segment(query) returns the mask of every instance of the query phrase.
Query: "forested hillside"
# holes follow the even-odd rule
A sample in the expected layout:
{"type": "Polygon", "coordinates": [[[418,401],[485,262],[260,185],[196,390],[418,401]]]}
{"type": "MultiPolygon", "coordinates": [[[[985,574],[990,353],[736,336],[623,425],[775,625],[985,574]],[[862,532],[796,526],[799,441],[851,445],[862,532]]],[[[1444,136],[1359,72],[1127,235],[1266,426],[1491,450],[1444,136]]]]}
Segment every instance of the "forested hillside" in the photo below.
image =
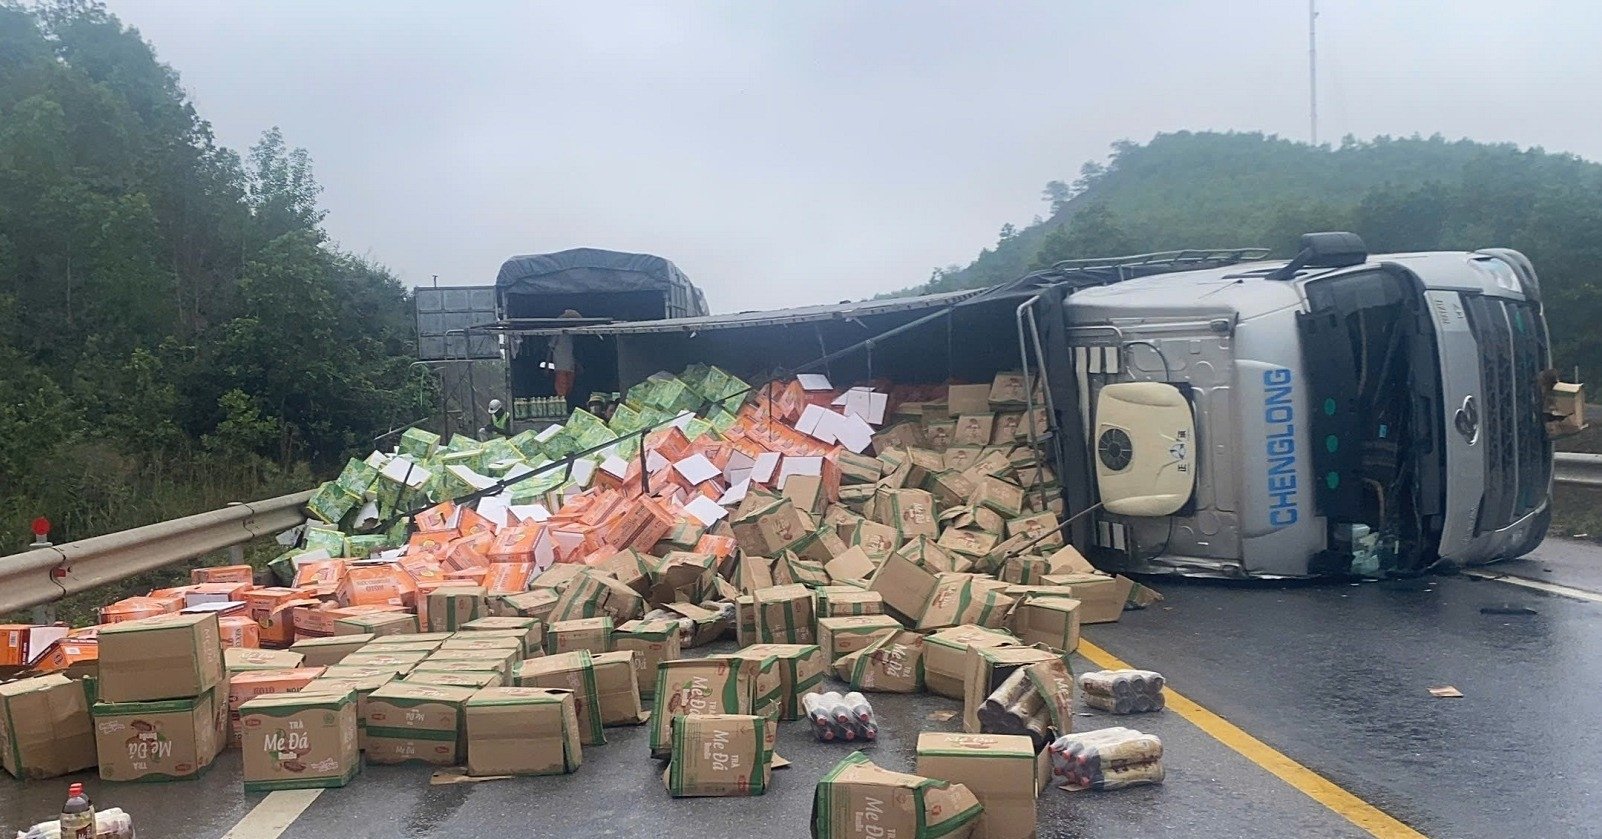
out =
{"type": "Polygon", "coordinates": [[[408,372],[413,331],[408,294],[384,268],[340,252],[326,242],[309,156],[270,129],[244,157],[214,141],[210,127],[186,98],[175,72],[157,60],[150,45],[93,2],[69,2],[25,8],[0,0],[0,554],[26,544],[28,518],[45,513],[58,522],[54,538],[65,540],[311,485],[314,468],[366,447],[376,433],[426,414],[427,387],[408,372]]]}
{"type": "Polygon", "coordinates": [[[1108,162],[1087,164],[1073,183],[1054,181],[1044,191],[1052,206],[1050,218],[1016,231],[1010,227],[968,267],[938,270],[926,288],[937,290],[994,285],[1059,260],[1197,247],[1268,246],[1282,256],[1292,255],[1299,234],[1317,230],[1351,230],[1360,234],[1373,252],[1508,246],[1530,255],[1542,281],[1558,365],[1566,373],[1576,364],[1592,379],[1602,376],[1602,297],[1596,280],[1602,265],[1602,166],[1565,154],[1435,138],[1352,140],[1322,148],[1253,133],[1181,133],[1159,135],[1146,144],[1116,143],[1108,162]]]}

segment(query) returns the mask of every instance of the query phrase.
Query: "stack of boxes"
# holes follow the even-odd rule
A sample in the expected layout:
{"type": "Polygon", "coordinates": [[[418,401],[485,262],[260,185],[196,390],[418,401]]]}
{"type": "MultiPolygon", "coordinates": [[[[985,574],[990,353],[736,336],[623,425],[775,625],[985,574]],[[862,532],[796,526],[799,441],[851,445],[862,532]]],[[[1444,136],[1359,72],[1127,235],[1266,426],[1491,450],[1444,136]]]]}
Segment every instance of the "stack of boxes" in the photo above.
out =
{"type": "Polygon", "coordinates": [[[208,769],[226,742],[228,726],[227,683],[217,616],[209,614],[168,614],[115,624],[99,631],[98,701],[92,706],[100,778],[110,781],[168,781],[193,777],[208,769]]]}

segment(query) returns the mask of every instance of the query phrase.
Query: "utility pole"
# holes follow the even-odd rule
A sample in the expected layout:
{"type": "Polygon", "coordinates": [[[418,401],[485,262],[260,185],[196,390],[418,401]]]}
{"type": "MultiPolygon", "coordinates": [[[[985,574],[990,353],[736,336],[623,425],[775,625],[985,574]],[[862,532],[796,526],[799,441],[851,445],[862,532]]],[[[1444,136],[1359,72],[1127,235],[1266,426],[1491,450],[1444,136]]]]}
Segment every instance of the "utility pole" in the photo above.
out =
{"type": "Polygon", "coordinates": [[[1309,80],[1310,102],[1310,129],[1311,143],[1316,146],[1319,142],[1318,135],[1317,94],[1316,49],[1316,0],[1309,0],[1309,80]]]}

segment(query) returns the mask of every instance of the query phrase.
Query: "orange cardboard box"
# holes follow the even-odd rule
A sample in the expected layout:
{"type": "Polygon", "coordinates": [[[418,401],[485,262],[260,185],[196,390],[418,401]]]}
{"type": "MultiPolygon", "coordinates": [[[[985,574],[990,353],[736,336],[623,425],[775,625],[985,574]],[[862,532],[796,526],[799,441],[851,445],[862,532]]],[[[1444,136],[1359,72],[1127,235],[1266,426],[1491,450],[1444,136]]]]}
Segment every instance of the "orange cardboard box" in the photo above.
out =
{"type": "Polygon", "coordinates": [[[694,553],[712,554],[722,560],[732,557],[737,547],[737,541],[731,536],[707,533],[703,535],[698,541],[694,549],[694,553]]]}
{"type": "Polygon", "coordinates": [[[277,607],[291,600],[308,599],[309,589],[277,587],[267,587],[246,592],[243,599],[247,606],[251,617],[259,621],[265,620],[277,607]]]}
{"type": "Polygon", "coordinates": [[[479,586],[488,575],[490,566],[486,566],[447,571],[445,575],[445,580],[458,584],[469,582],[479,586]]]}
{"type": "Polygon", "coordinates": [[[262,644],[277,647],[286,647],[296,640],[295,614],[297,609],[321,605],[321,601],[310,598],[297,598],[283,601],[273,606],[266,616],[256,619],[259,626],[258,641],[262,644]]]}
{"type": "Polygon", "coordinates": [[[196,568],[191,570],[191,583],[197,585],[211,583],[241,583],[252,584],[254,580],[254,569],[248,565],[231,565],[218,567],[196,568]]]}
{"type": "Polygon", "coordinates": [[[418,535],[435,532],[451,532],[456,530],[455,524],[457,507],[453,501],[447,500],[417,514],[414,519],[419,531],[418,535]]]}
{"type": "Polygon", "coordinates": [[[407,553],[426,553],[439,551],[450,541],[460,536],[455,529],[414,533],[407,542],[407,553]]]}
{"type": "Polygon", "coordinates": [[[162,589],[154,591],[146,596],[151,600],[161,603],[168,613],[175,613],[186,607],[185,594],[192,587],[186,586],[170,589],[162,589]]]}
{"type": "MultiPolygon", "coordinates": [[[[448,543],[442,553],[444,566],[448,569],[457,570],[484,566],[490,563],[488,552],[495,543],[495,535],[488,532],[478,532],[455,539],[448,543]]],[[[463,510],[464,514],[471,511],[463,510]]]]}
{"type": "Polygon", "coordinates": [[[260,624],[253,618],[247,615],[232,615],[219,617],[220,636],[223,647],[227,648],[231,647],[252,649],[260,647],[260,624]]]}
{"type": "MultiPolygon", "coordinates": [[[[534,566],[530,563],[496,563],[489,566],[488,571],[481,582],[491,597],[528,591],[528,585],[534,574],[534,566]]],[[[423,598],[419,596],[420,604],[423,598]]]]}
{"type": "Polygon", "coordinates": [[[693,452],[692,444],[680,428],[676,426],[669,426],[648,434],[644,445],[647,450],[654,450],[660,455],[671,462],[677,462],[693,452]]]}
{"type": "Polygon", "coordinates": [[[396,566],[390,565],[367,565],[348,568],[336,591],[336,597],[342,606],[378,605],[411,606],[415,603],[417,586],[410,576],[396,566]]]}
{"type": "Polygon", "coordinates": [[[227,713],[229,720],[228,748],[237,748],[241,747],[241,728],[239,724],[239,708],[247,701],[262,696],[298,692],[313,680],[321,676],[324,671],[324,667],[303,667],[289,669],[245,671],[233,674],[228,683],[227,713]]]}
{"type": "Polygon", "coordinates": [[[459,513],[459,517],[457,529],[462,536],[468,536],[482,534],[488,534],[493,535],[498,529],[491,521],[478,513],[473,508],[461,507],[459,513]]]}
{"type": "Polygon", "coordinates": [[[487,552],[491,563],[526,563],[538,565],[536,550],[544,533],[544,525],[509,526],[501,529],[496,535],[491,546],[487,552]]]}
{"type": "Polygon", "coordinates": [[[342,618],[382,612],[406,612],[405,607],[388,605],[344,607],[330,607],[326,604],[320,603],[316,606],[298,605],[293,609],[293,621],[297,637],[328,637],[335,634],[335,623],[342,618]]]}
{"type": "Polygon", "coordinates": [[[58,639],[36,662],[33,669],[37,674],[62,673],[75,677],[96,674],[98,667],[98,641],[88,638],[69,638],[58,639]]]}
{"type": "Polygon", "coordinates": [[[346,574],[348,565],[344,559],[330,559],[303,563],[298,567],[293,584],[297,589],[314,589],[319,597],[333,594],[346,574]]]}
{"type": "Polygon", "coordinates": [[[0,666],[21,666],[28,662],[25,660],[30,633],[32,629],[32,625],[0,625],[0,666]]]}
{"type": "Polygon", "coordinates": [[[148,597],[130,597],[104,606],[99,611],[99,618],[102,624],[108,624],[145,618],[178,611],[172,605],[171,601],[148,597]]]}

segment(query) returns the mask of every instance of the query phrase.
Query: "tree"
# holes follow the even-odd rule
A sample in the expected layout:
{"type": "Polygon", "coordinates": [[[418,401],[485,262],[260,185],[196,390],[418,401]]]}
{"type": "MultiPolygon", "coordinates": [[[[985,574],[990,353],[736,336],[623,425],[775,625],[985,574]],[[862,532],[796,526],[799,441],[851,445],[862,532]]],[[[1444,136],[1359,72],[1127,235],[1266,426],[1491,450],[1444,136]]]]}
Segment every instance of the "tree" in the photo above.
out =
{"type": "Polygon", "coordinates": [[[1034,268],[1043,268],[1064,260],[1126,255],[1137,251],[1132,238],[1121,225],[1117,217],[1105,204],[1091,204],[1075,210],[1069,220],[1047,236],[1035,258],[1034,268]]]}

